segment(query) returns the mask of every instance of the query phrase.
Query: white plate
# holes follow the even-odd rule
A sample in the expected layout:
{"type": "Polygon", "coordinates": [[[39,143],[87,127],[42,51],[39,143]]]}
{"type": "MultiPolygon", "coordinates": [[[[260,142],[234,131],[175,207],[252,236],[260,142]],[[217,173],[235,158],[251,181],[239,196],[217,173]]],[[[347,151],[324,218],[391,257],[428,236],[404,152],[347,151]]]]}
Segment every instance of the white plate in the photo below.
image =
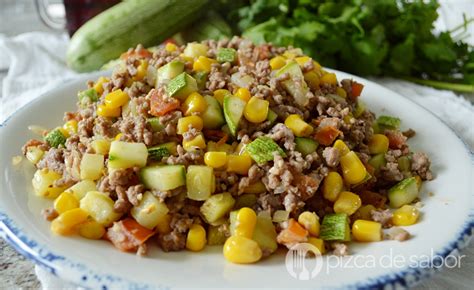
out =
{"type": "Polygon", "coordinates": [[[322,268],[315,278],[305,281],[298,280],[290,276],[285,266],[285,256],[283,252],[257,264],[244,266],[227,263],[221,253],[220,247],[207,247],[205,251],[197,253],[184,252],[174,253],[164,253],[156,247],[151,247],[150,256],[143,258],[120,252],[104,241],[92,241],[80,238],[53,236],[49,230],[49,224],[40,215],[40,210],[48,205],[48,201],[33,196],[31,185],[33,166],[24,161],[18,166],[12,166],[12,157],[20,154],[20,147],[34,135],[27,131],[27,125],[36,124],[51,128],[62,123],[63,112],[74,110],[77,91],[85,88],[86,80],[95,79],[99,74],[85,76],[51,91],[17,111],[0,128],[0,231],[2,236],[21,253],[61,278],[92,288],[124,288],[261,287],[301,288],[354,287],[381,287],[385,285],[395,285],[410,286],[435,271],[429,264],[437,254],[440,259],[465,246],[470,238],[474,227],[472,210],[473,178],[472,155],[454,133],[440,120],[424,109],[407,99],[370,81],[337,71],[338,79],[352,78],[365,84],[362,99],[373,112],[399,116],[402,120],[402,127],[415,129],[418,135],[410,141],[412,149],[425,151],[431,158],[433,171],[436,178],[423,186],[421,197],[424,205],[420,222],[407,228],[414,237],[406,242],[388,241],[366,244],[352,244],[350,249],[353,255],[337,261],[334,257],[326,256],[306,263],[317,262],[322,268]],[[327,265],[335,268],[327,270],[327,265]]]}

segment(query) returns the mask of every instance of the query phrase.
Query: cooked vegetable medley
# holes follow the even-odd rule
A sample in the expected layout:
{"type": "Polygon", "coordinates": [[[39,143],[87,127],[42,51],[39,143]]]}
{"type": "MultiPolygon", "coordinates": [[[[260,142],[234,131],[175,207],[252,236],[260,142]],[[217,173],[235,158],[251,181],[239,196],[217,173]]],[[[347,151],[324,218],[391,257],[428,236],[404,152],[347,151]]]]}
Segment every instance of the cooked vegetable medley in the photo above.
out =
{"type": "MultiPolygon", "coordinates": [[[[88,84],[88,89],[78,93],[78,110],[64,114],[64,125],[51,130],[40,140],[32,139],[23,146],[23,153],[37,168],[32,181],[36,195],[54,200],[53,207],[44,211],[45,217],[51,221],[51,232],[61,235],[77,234],[88,239],[106,239],[122,251],[146,252],[146,245],[157,244],[165,251],[200,251],[207,245],[223,245],[224,258],[235,263],[254,263],[272,254],[281,245],[289,247],[297,243],[310,243],[323,254],[347,255],[349,241],[372,242],[384,240],[383,228],[415,224],[420,214],[417,202],[422,181],[432,179],[429,158],[423,153],[411,152],[406,141],[415,134],[413,130],[400,131],[401,119],[389,116],[375,117],[359,99],[364,86],[350,79],[338,80],[336,74],[327,71],[314,60],[302,54],[300,49],[275,47],[269,44],[256,46],[248,40],[234,38],[230,40],[208,41],[178,46],[170,42],[152,51],[139,46],[122,55],[121,62],[110,78],[102,77],[88,84]]],[[[387,238],[405,240],[410,236],[405,230],[393,229],[387,238]]]]}

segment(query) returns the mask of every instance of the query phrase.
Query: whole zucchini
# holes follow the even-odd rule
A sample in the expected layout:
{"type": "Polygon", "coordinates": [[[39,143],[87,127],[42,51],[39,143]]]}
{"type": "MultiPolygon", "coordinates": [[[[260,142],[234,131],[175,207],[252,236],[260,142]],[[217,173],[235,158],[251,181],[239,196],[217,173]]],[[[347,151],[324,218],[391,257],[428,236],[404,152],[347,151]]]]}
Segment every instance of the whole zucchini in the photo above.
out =
{"type": "Polygon", "coordinates": [[[118,57],[129,48],[141,43],[146,47],[160,43],[185,27],[201,15],[201,11],[209,0],[127,0],[112,7],[93,18],[82,26],[73,36],[70,42],[67,53],[67,65],[78,72],[85,72],[99,69],[105,63],[118,57]]]}

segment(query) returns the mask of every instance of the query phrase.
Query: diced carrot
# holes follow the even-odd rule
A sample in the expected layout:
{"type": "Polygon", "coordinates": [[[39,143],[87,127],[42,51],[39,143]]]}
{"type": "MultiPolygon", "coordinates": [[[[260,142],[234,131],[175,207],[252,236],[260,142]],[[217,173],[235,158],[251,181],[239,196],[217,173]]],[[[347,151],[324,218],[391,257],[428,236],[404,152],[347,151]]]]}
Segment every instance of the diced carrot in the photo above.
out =
{"type": "Polygon", "coordinates": [[[340,131],[334,127],[330,126],[326,126],[322,128],[321,128],[316,132],[315,137],[316,141],[320,144],[327,146],[331,145],[335,140],[341,133],[341,131],[340,131]]]}
{"type": "Polygon", "coordinates": [[[150,102],[150,114],[156,116],[161,116],[165,115],[170,112],[176,110],[180,108],[180,101],[174,98],[167,98],[165,99],[161,96],[160,96],[156,90],[151,91],[150,102]]]}
{"type": "Polygon", "coordinates": [[[150,58],[152,57],[152,53],[149,50],[145,49],[141,49],[139,50],[131,50],[124,53],[123,52],[119,59],[125,60],[132,57],[145,58],[150,58]]]}
{"type": "Polygon", "coordinates": [[[407,138],[399,131],[393,131],[389,130],[391,131],[386,131],[386,134],[385,134],[389,140],[389,147],[392,149],[399,149],[403,147],[403,145],[405,145],[407,138]]]}
{"type": "Polygon", "coordinates": [[[169,43],[177,45],[177,44],[176,40],[172,38],[170,38],[166,39],[164,42],[163,40],[163,44],[165,44],[169,43]]]}
{"type": "Polygon", "coordinates": [[[113,243],[115,247],[122,251],[135,251],[141,244],[145,243],[147,239],[153,236],[154,232],[144,227],[137,223],[134,219],[130,218],[125,219],[114,223],[114,225],[108,229],[106,234],[106,238],[113,243]]]}
{"type": "Polygon", "coordinates": [[[295,243],[298,243],[307,241],[308,233],[308,231],[292,218],[288,220],[288,227],[280,232],[277,237],[277,239],[278,243],[290,246],[295,243]]]}
{"type": "Polygon", "coordinates": [[[351,92],[352,99],[354,99],[360,96],[362,91],[364,87],[362,84],[356,82],[352,82],[351,88],[352,94],[351,92]]]}

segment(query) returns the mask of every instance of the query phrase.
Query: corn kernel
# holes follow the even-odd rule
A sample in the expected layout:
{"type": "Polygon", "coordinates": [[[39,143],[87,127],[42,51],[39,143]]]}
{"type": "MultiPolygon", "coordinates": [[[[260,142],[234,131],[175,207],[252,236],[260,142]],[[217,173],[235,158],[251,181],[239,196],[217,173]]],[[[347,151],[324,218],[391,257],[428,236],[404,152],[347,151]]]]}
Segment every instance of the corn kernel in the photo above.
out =
{"type": "Polygon", "coordinates": [[[316,237],[319,236],[320,229],[320,225],[319,218],[314,212],[304,211],[306,212],[301,213],[298,218],[298,223],[302,225],[311,235],[316,237]]]}
{"type": "Polygon", "coordinates": [[[187,56],[183,54],[180,54],[181,59],[182,59],[186,62],[190,62],[192,65],[194,61],[194,58],[190,56],[187,56]]]}
{"type": "Polygon", "coordinates": [[[231,94],[230,91],[229,91],[225,89],[219,89],[215,91],[214,92],[213,94],[215,99],[217,99],[221,106],[223,105],[223,101],[224,97],[231,94]]]}
{"type": "Polygon", "coordinates": [[[393,214],[392,221],[394,225],[399,226],[407,226],[412,225],[416,223],[419,217],[419,210],[415,206],[409,205],[405,205],[400,208],[394,211],[393,214]]]}
{"type": "Polygon", "coordinates": [[[352,215],[353,214],[359,209],[361,205],[361,201],[360,197],[356,194],[346,191],[342,191],[344,192],[341,192],[338,198],[335,202],[333,207],[335,213],[344,213],[348,215],[352,215]]]}
{"type": "Polygon", "coordinates": [[[272,69],[273,70],[277,70],[283,67],[286,63],[286,59],[284,57],[280,56],[276,56],[270,60],[270,66],[272,69]]]}
{"type": "Polygon", "coordinates": [[[301,119],[301,116],[300,116],[296,114],[292,114],[287,117],[285,121],[285,125],[298,137],[304,137],[310,135],[313,131],[313,127],[301,119]]]}
{"type": "Polygon", "coordinates": [[[93,88],[95,89],[99,96],[102,95],[103,91],[104,91],[103,86],[103,84],[109,82],[109,79],[104,77],[99,77],[99,78],[95,84],[94,84],[93,88]]]}
{"type": "Polygon", "coordinates": [[[254,96],[254,97],[250,98],[244,109],[244,115],[247,120],[253,123],[260,123],[266,120],[267,118],[269,107],[269,102],[265,100],[258,98],[254,96]]]}
{"type": "Polygon", "coordinates": [[[96,139],[91,142],[91,146],[95,153],[98,154],[106,155],[109,153],[110,147],[110,141],[106,139],[96,139]]]}
{"type": "Polygon", "coordinates": [[[326,84],[332,85],[336,85],[337,83],[337,78],[335,74],[333,73],[326,73],[320,78],[320,82],[326,84]]]}
{"type": "Polygon", "coordinates": [[[311,58],[307,56],[303,56],[301,57],[296,57],[295,60],[301,67],[306,63],[309,61],[311,61],[311,58]]]}
{"type": "Polygon", "coordinates": [[[376,210],[375,206],[369,204],[367,205],[361,206],[356,212],[358,219],[367,220],[372,220],[372,214],[371,214],[373,210],[376,210]]]}
{"type": "Polygon", "coordinates": [[[356,220],[353,224],[352,229],[352,233],[355,240],[362,242],[371,242],[380,241],[382,238],[382,227],[381,223],[365,220],[356,220]]]}
{"type": "Polygon", "coordinates": [[[57,218],[52,221],[51,226],[51,231],[55,234],[62,235],[66,235],[70,234],[74,232],[74,227],[86,221],[88,217],[88,213],[80,208],[75,208],[60,214],[57,218]]]}
{"type": "Polygon", "coordinates": [[[64,136],[67,138],[71,137],[70,136],[69,132],[64,128],[62,127],[58,127],[58,129],[63,135],[64,136]]]}
{"type": "Polygon", "coordinates": [[[123,133],[118,133],[114,138],[114,140],[119,141],[123,135],[123,133]]]}
{"type": "Polygon", "coordinates": [[[336,90],[336,94],[343,98],[346,98],[347,97],[347,93],[343,88],[339,87],[337,87],[336,90]]]}
{"type": "Polygon", "coordinates": [[[207,242],[206,237],[206,232],[204,228],[200,225],[196,224],[193,224],[190,228],[187,235],[186,243],[186,247],[188,250],[195,251],[201,251],[205,246],[207,242]]]}
{"type": "Polygon", "coordinates": [[[102,238],[105,235],[106,231],[104,226],[96,221],[92,220],[90,220],[85,222],[78,225],[78,233],[83,237],[89,239],[97,240],[102,238]]]}
{"type": "Polygon", "coordinates": [[[234,95],[244,101],[244,102],[248,102],[250,100],[251,96],[250,91],[246,88],[240,88],[235,91],[234,95]]]}
{"type": "Polygon", "coordinates": [[[388,151],[389,145],[389,141],[387,137],[385,135],[381,134],[374,134],[368,144],[368,148],[370,153],[375,155],[376,154],[385,153],[388,151]]]}
{"type": "Polygon", "coordinates": [[[346,154],[340,158],[340,163],[342,168],[344,179],[348,184],[356,184],[362,182],[366,178],[367,172],[365,167],[357,155],[354,151],[350,151],[350,152],[346,154]]]}
{"type": "Polygon", "coordinates": [[[207,107],[207,103],[205,99],[199,93],[195,92],[192,92],[186,99],[182,106],[182,112],[183,110],[185,116],[189,116],[194,114],[192,113],[201,113],[205,111],[207,107]]]}
{"type": "Polygon", "coordinates": [[[177,50],[177,46],[173,43],[169,42],[167,44],[166,42],[165,49],[165,50],[169,52],[173,52],[177,50]]]}
{"type": "Polygon", "coordinates": [[[344,156],[346,154],[350,152],[350,150],[346,144],[345,143],[345,142],[339,139],[335,141],[333,145],[333,148],[337,148],[339,150],[340,154],[340,156],[344,156]]]}
{"type": "Polygon", "coordinates": [[[323,182],[323,196],[328,200],[333,202],[336,201],[343,188],[343,181],[341,175],[337,172],[329,172],[327,176],[325,178],[323,182]]]}
{"type": "Polygon", "coordinates": [[[203,135],[201,133],[195,137],[191,140],[187,141],[183,140],[183,147],[185,151],[193,151],[197,149],[205,149],[206,147],[206,143],[203,135]]]}
{"type": "Polygon", "coordinates": [[[63,125],[63,127],[69,134],[70,135],[76,134],[78,129],[78,123],[77,121],[73,119],[74,120],[70,120],[63,125]]]}
{"type": "Polygon", "coordinates": [[[319,63],[319,62],[313,60],[313,63],[314,69],[316,72],[320,72],[322,69],[322,67],[319,63]]]}
{"type": "Polygon", "coordinates": [[[262,252],[257,242],[251,239],[245,237],[239,236],[230,236],[226,241],[223,248],[223,253],[225,258],[229,261],[233,263],[241,264],[245,264],[254,263],[260,260],[262,256],[262,252]]]}
{"type": "Polygon", "coordinates": [[[79,202],[78,200],[72,193],[68,192],[63,192],[55,199],[54,204],[54,209],[55,209],[57,213],[61,214],[69,210],[80,207],[79,206],[79,202]]]}
{"type": "Polygon", "coordinates": [[[200,56],[194,61],[193,66],[193,70],[196,71],[201,71],[210,72],[211,70],[212,64],[217,62],[216,60],[208,58],[204,56],[200,56]]]}
{"type": "Polygon", "coordinates": [[[227,153],[225,152],[209,151],[211,152],[206,152],[204,156],[204,160],[205,164],[213,168],[219,168],[224,167],[227,163],[227,153]]]}
{"type": "Polygon", "coordinates": [[[266,192],[266,188],[263,182],[259,180],[259,181],[256,182],[244,188],[244,193],[253,194],[260,194],[266,192]]]}
{"type": "Polygon", "coordinates": [[[97,115],[104,117],[118,117],[121,115],[121,111],[120,107],[118,108],[111,108],[103,104],[97,106],[97,115]]]}
{"type": "Polygon", "coordinates": [[[243,175],[247,175],[248,173],[249,168],[251,167],[252,163],[251,157],[248,155],[228,155],[227,162],[227,171],[230,172],[234,172],[243,175]]]}
{"type": "Polygon", "coordinates": [[[105,98],[105,104],[108,108],[112,109],[116,109],[124,105],[129,101],[129,97],[127,93],[124,92],[120,89],[113,91],[106,95],[105,98]]]}
{"type": "Polygon", "coordinates": [[[134,79],[139,81],[144,79],[147,73],[148,63],[146,60],[141,60],[139,66],[137,67],[137,71],[134,77],[134,79]]]}
{"type": "MultiPolygon", "coordinates": [[[[309,237],[307,243],[309,243],[314,246],[318,249],[320,255],[322,255],[326,253],[326,249],[325,247],[324,240],[317,238],[313,237],[309,237]]],[[[318,254],[317,252],[316,254],[318,254]]]]}
{"type": "Polygon", "coordinates": [[[311,89],[315,90],[319,89],[320,82],[320,78],[316,72],[312,71],[304,73],[304,79],[305,81],[311,89]]]}
{"type": "Polygon", "coordinates": [[[235,235],[238,236],[242,236],[250,239],[253,235],[257,220],[257,216],[255,212],[251,209],[247,207],[243,207],[238,211],[236,219],[235,235]]]}
{"type": "Polygon", "coordinates": [[[194,115],[190,116],[184,117],[178,119],[177,129],[177,133],[179,134],[183,134],[188,131],[189,131],[190,127],[191,127],[197,130],[197,131],[201,131],[203,128],[203,121],[201,117],[194,115]]]}
{"type": "Polygon", "coordinates": [[[171,223],[171,215],[167,214],[158,222],[156,228],[159,234],[166,234],[171,232],[170,221],[171,223]]]}

